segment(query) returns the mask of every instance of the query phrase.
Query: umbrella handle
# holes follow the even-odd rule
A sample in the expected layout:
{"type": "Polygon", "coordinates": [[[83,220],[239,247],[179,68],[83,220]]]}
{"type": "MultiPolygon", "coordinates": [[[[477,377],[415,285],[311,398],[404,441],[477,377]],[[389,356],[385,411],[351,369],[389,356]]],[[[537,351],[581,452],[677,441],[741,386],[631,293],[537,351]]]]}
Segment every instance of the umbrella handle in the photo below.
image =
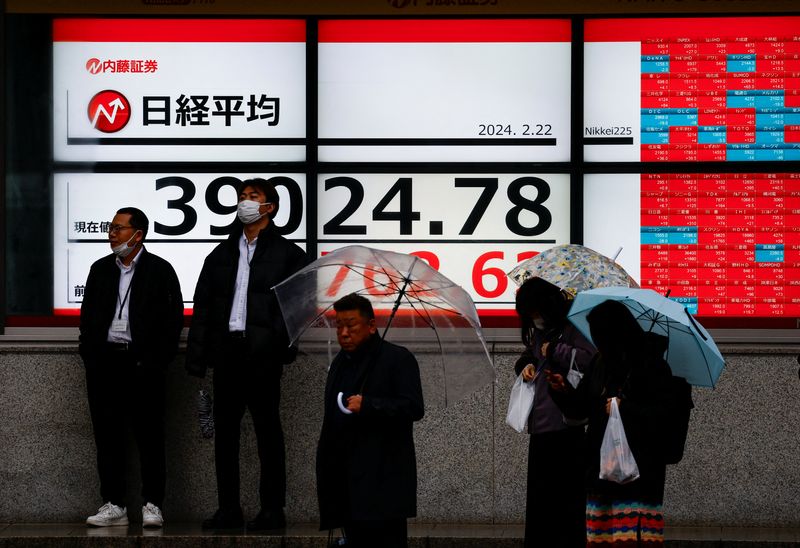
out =
{"type": "Polygon", "coordinates": [[[348,415],[353,414],[353,411],[352,411],[346,407],[343,402],[343,392],[339,392],[337,396],[337,404],[341,412],[348,415]]]}

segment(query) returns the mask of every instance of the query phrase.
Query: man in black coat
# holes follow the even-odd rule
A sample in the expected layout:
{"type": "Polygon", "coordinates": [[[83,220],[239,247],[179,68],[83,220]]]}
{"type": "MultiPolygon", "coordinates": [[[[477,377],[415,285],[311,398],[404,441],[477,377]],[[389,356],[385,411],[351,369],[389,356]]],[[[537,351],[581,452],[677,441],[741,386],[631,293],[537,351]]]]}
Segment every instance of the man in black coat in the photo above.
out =
{"type": "Polygon", "coordinates": [[[335,303],[337,335],[341,350],[332,363],[328,374],[324,402],[324,417],[317,455],[317,483],[321,529],[343,528],[349,546],[369,548],[407,547],[407,518],[416,516],[416,463],[412,424],[424,416],[424,405],[418,364],[412,353],[406,349],[383,340],[377,335],[373,308],[366,298],[351,293],[335,303]]]}
{"type": "Polygon", "coordinates": [[[260,513],[246,524],[249,530],[277,529],[286,526],[284,513],[286,484],[284,439],[279,415],[280,387],[283,365],[292,361],[294,356],[273,287],[307,264],[307,256],[301,248],[281,236],[272,221],[279,209],[279,196],[273,185],[263,179],[257,178],[244,181],[239,185],[238,221],[228,239],[217,246],[206,258],[196,286],[192,322],[188,337],[186,367],[189,374],[203,378],[208,368],[213,368],[215,443],[215,463],[219,506],[214,515],[202,523],[206,529],[241,528],[244,523],[240,500],[240,471],[239,467],[240,425],[246,409],[250,410],[254,425],[260,462],[260,513]]]}
{"type": "Polygon", "coordinates": [[[121,208],[109,226],[109,240],[113,253],[95,262],[91,267],[86,283],[80,318],[80,353],[85,364],[87,392],[96,445],[101,494],[105,503],[96,514],[87,518],[87,524],[95,526],[126,525],[128,520],[124,499],[126,492],[125,436],[127,427],[132,429],[140,453],[144,527],[159,527],[164,523],[161,511],[165,486],[164,413],[165,369],[175,356],[183,323],[183,301],[176,272],[166,260],[146,251],[143,245],[150,224],[144,213],[137,208],[121,208]]]}

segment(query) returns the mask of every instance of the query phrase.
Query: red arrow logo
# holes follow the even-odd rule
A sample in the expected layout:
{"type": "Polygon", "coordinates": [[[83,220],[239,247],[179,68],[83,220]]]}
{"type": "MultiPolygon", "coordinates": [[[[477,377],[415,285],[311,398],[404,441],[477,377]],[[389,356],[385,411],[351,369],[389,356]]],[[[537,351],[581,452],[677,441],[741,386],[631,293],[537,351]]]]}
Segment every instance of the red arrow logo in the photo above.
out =
{"type": "Polygon", "coordinates": [[[90,100],[88,108],[88,115],[93,127],[105,133],[113,133],[121,130],[128,122],[130,118],[130,105],[126,97],[117,91],[111,90],[105,90],[98,93],[90,100]]]}

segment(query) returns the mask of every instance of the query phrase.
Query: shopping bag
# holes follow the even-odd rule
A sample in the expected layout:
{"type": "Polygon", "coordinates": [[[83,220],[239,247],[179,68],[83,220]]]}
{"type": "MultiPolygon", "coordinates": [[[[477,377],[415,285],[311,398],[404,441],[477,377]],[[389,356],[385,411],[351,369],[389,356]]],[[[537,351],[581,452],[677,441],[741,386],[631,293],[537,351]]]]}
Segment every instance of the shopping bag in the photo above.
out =
{"type": "Polygon", "coordinates": [[[524,381],[521,373],[512,386],[507,414],[506,421],[513,429],[520,433],[524,432],[527,425],[528,419],[533,406],[535,394],[535,386],[533,381],[529,382],[524,381]]]}
{"type": "Polygon", "coordinates": [[[638,466],[628,444],[616,398],[611,400],[611,408],[607,425],[600,450],[600,467],[599,478],[621,484],[633,481],[639,478],[638,466]]]}

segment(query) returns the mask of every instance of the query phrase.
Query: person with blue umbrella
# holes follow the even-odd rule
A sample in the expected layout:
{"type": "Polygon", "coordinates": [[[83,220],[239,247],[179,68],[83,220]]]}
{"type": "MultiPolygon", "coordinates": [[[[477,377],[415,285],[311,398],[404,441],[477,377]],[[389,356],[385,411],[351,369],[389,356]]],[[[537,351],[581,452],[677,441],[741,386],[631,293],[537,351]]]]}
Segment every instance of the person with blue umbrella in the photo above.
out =
{"type": "Polygon", "coordinates": [[[586,523],[587,545],[636,545],[663,546],[663,504],[666,467],[663,451],[665,431],[671,409],[669,387],[672,373],[664,357],[668,339],[654,333],[646,333],[625,305],[617,301],[607,300],[594,307],[586,317],[592,339],[599,352],[581,381],[575,389],[557,372],[546,373],[551,396],[566,416],[574,420],[588,419],[586,460],[587,482],[586,523]],[[600,478],[602,443],[614,399],[619,411],[629,446],[638,467],[639,477],[621,484],[600,478]]]}

